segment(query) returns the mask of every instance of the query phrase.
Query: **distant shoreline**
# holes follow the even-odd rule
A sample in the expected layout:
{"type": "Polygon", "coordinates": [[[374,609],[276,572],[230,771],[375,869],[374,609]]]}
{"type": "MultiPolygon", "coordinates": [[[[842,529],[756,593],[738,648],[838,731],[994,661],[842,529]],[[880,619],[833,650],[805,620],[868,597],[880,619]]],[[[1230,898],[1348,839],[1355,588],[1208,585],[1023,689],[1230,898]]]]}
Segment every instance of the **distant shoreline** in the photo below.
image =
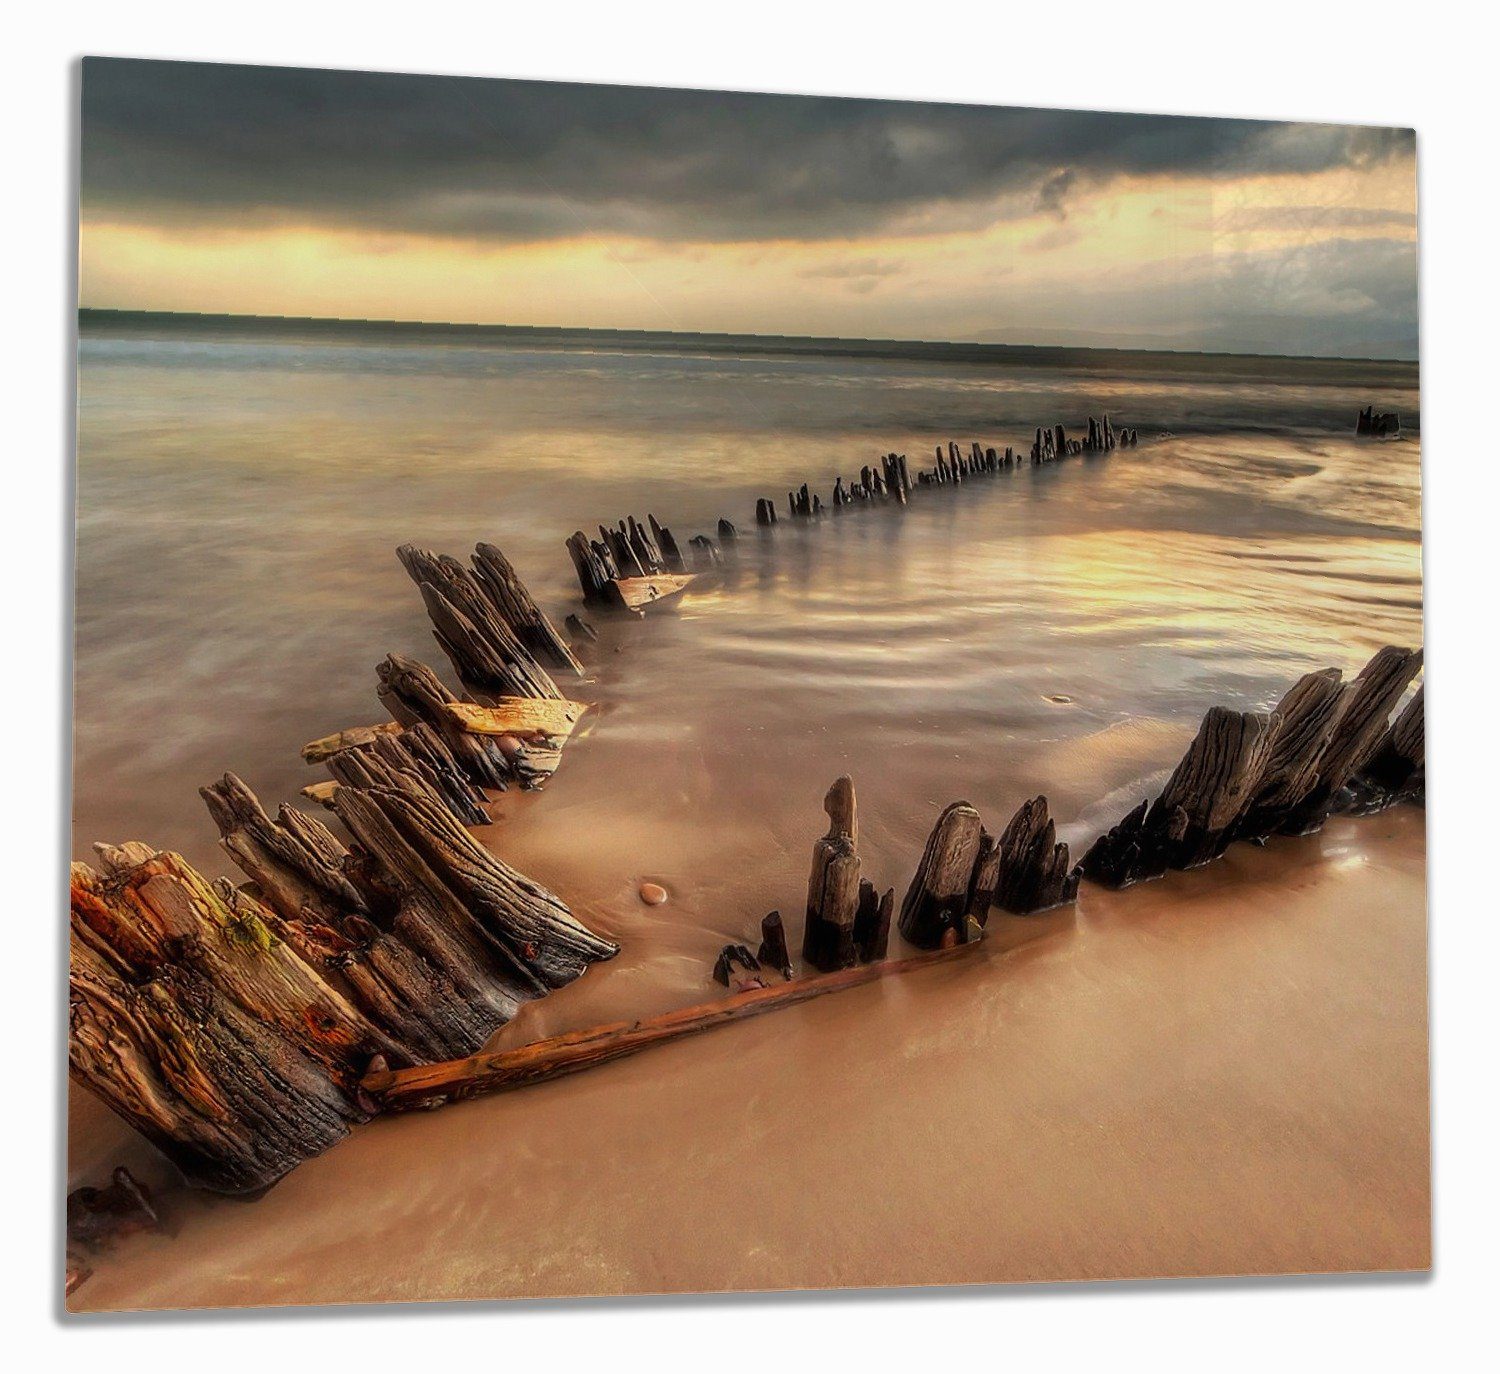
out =
{"type": "Polygon", "coordinates": [[[1418,361],[1265,354],[907,340],[575,328],[564,327],[141,311],[79,308],[79,331],[167,332],[173,334],[293,335],[316,340],[394,338],[428,342],[506,345],[531,344],[571,351],[597,349],[665,353],[857,358],[1019,366],[1096,367],[1128,371],[1168,366],[1174,370],[1212,373],[1281,371],[1289,364],[1314,373],[1356,369],[1369,380],[1377,372],[1399,385],[1417,385],[1418,361]]]}

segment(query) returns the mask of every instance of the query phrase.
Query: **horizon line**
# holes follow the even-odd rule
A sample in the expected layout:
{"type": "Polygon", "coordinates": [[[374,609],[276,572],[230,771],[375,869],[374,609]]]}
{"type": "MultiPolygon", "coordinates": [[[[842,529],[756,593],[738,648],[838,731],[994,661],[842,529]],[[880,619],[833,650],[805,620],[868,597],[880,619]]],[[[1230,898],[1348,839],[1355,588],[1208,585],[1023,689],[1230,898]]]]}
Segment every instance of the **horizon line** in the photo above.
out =
{"type": "Polygon", "coordinates": [[[1374,363],[1420,366],[1420,357],[1369,356],[1247,352],[1222,349],[1125,347],[1112,345],[1011,343],[965,340],[825,335],[765,334],[746,331],[692,331],[569,325],[540,325],[384,318],[189,311],[78,305],[77,312],[81,323],[84,317],[128,317],[184,321],[361,327],[391,327],[401,329],[561,335],[606,335],[653,339],[748,340],[770,343],[909,348],[1048,351],[1052,350],[1145,356],[1233,358],[1315,362],[1374,363]]]}

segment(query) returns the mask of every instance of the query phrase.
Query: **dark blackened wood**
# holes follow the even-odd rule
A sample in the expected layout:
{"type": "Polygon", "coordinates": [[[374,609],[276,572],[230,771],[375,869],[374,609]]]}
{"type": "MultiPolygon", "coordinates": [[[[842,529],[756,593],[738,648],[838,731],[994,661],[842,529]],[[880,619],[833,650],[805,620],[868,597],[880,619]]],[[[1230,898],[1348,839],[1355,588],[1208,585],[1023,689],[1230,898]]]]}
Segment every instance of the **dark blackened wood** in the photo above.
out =
{"type": "MultiPolygon", "coordinates": [[[[1209,711],[1193,743],[1161,795],[1149,806],[1144,802],[1092,845],[1079,867],[1085,877],[1116,887],[1214,859],[1235,838],[1259,840],[1273,833],[1301,834],[1317,828],[1336,810],[1370,810],[1404,797],[1362,777],[1398,731],[1412,758],[1420,751],[1420,702],[1416,701],[1389,727],[1390,713],[1421,666],[1421,652],[1389,645],[1376,653],[1354,681],[1344,685],[1334,668],[1307,674],[1286,693],[1270,716],[1216,709],[1209,711]]],[[[1397,774],[1409,765],[1396,763],[1397,774]]]]}
{"type": "Polygon", "coordinates": [[[856,953],[860,963],[876,962],[887,958],[889,935],[894,906],[894,888],[877,895],[875,888],[868,881],[861,880],[854,932],[856,953]]]}
{"type": "Polygon", "coordinates": [[[942,944],[944,933],[962,922],[967,910],[982,830],[979,814],[967,801],[958,801],[945,808],[929,836],[923,854],[903,900],[899,920],[901,935],[921,949],[936,949],[942,944]]]}
{"type": "Polygon", "coordinates": [[[780,972],[785,980],[792,977],[792,966],[782,918],[779,911],[771,911],[761,922],[761,940],[757,955],[761,963],[780,972]]]}
{"type": "Polygon", "coordinates": [[[1079,865],[1082,876],[1115,888],[1161,876],[1166,870],[1194,867],[1218,857],[1233,839],[1244,837],[1243,822],[1255,797],[1261,792],[1282,722],[1281,716],[1239,712],[1216,706],[1206,714],[1194,740],[1158,798],[1148,808],[1144,803],[1094,843],[1079,865]]]}
{"type": "Polygon", "coordinates": [[[723,947],[716,960],[712,975],[715,981],[726,987],[733,987],[735,991],[743,991],[749,988],[766,986],[760,975],[760,962],[744,944],[729,943],[723,947]]]}
{"type": "MultiPolygon", "coordinates": [[[[1071,869],[1068,845],[1056,840],[1055,826],[1044,795],[1025,801],[1007,826],[995,847],[995,873],[992,903],[1011,914],[1026,915],[1071,903],[1076,897],[1079,876],[1071,869]]],[[[976,890],[983,891],[983,877],[976,880],[976,890]]]]}
{"type": "Polygon", "coordinates": [[[1260,788],[1282,720],[1279,716],[1214,707],[1206,714],[1195,739],[1173,773],[1155,806],[1166,816],[1180,809],[1188,821],[1181,841],[1169,857],[1170,867],[1192,867],[1218,857],[1235,835],[1240,816],[1260,788]]]}
{"type": "Polygon", "coordinates": [[[721,544],[732,543],[737,537],[737,531],[735,526],[725,518],[721,517],[717,523],[717,531],[721,544]]]}
{"type": "Polygon", "coordinates": [[[582,666],[550,620],[536,603],[502,551],[493,544],[482,542],[477,545],[472,558],[476,578],[506,622],[524,646],[547,663],[583,675],[582,666]]]}
{"type": "Polygon", "coordinates": [[[970,882],[970,889],[965,911],[982,927],[986,924],[999,882],[1002,856],[1000,842],[986,830],[982,828],[970,882]]]}
{"type": "Polygon", "coordinates": [[[1341,805],[1341,793],[1378,749],[1397,703],[1422,666],[1422,651],[1386,645],[1373,656],[1354,680],[1345,687],[1317,763],[1317,779],[1310,791],[1292,808],[1281,828],[1286,833],[1304,833],[1317,828],[1341,805]]]}
{"type": "Polygon", "coordinates": [[[452,558],[409,544],[398,547],[397,556],[418,586],[434,626],[434,633],[464,685],[474,692],[524,696],[561,696],[522,638],[541,640],[554,653],[553,644],[564,653],[567,666],[578,666],[529,597],[497,548],[481,546],[491,552],[476,559],[479,576],[452,558]],[[520,619],[519,631],[510,621],[512,612],[520,619]]]}
{"type": "Polygon", "coordinates": [[[648,513],[648,521],[665,570],[680,573],[687,571],[686,563],[670,530],[659,524],[654,514],[648,513]]]}
{"type": "Polygon", "coordinates": [[[774,504],[769,498],[760,498],[757,502],[756,518],[758,526],[767,527],[772,526],[778,521],[774,504]]]}
{"type": "Polygon", "coordinates": [[[809,881],[802,955],[806,962],[824,971],[849,967],[855,962],[854,929],[859,887],[859,861],[856,850],[857,834],[856,805],[852,780],[845,775],[836,781],[825,796],[824,807],[831,823],[828,831],[815,845],[809,881]]]}
{"type": "Polygon", "coordinates": [[[1424,686],[1419,689],[1399,713],[1367,763],[1359,771],[1358,778],[1364,792],[1359,809],[1367,810],[1402,800],[1421,805],[1425,802],[1425,727],[1424,686]]]}
{"type": "Polygon", "coordinates": [[[566,547],[578,576],[585,600],[596,601],[604,599],[610,582],[621,573],[605,543],[591,540],[581,529],[567,539],[566,547]]]}
{"type": "Polygon", "coordinates": [[[1260,838],[1279,830],[1317,784],[1319,763],[1328,740],[1344,691],[1341,672],[1333,667],[1305,674],[1284,695],[1273,710],[1281,723],[1271,747],[1262,778],[1237,827],[1243,838],[1260,838]]]}
{"type": "Polygon", "coordinates": [[[1400,415],[1394,412],[1376,413],[1371,405],[1360,410],[1357,419],[1355,429],[1356,436],[1364,437],[1387,438],[1400,436],[1400,415]]]}

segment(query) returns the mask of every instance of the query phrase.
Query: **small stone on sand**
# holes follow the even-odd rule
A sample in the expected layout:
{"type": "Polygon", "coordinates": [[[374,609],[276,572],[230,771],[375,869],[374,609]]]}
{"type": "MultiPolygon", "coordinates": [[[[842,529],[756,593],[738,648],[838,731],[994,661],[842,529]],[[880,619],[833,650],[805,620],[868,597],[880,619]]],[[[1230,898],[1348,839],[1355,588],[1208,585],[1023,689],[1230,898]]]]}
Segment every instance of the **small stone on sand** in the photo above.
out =
{"type": "Polygon", "coordinates": [[[642,882],[639,887],[639,897],[647,905],[659,905],[667,901],[668,894],[665,888],[657,884],[649,882],[642,882]]]}

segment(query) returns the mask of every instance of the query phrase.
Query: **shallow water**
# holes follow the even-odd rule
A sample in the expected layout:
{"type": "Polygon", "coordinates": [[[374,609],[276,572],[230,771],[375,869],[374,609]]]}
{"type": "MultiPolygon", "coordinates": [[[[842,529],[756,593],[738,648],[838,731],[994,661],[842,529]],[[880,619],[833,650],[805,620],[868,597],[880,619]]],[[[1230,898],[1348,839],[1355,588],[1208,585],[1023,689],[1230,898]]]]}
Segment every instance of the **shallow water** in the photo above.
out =
{"type": "MultiPolygon", "coordinates": [[[[1032,367],[235,339],[166,339],[99,331],[83,337],[80,428],[75,846],[140,837],[223,871],[196,787],[230,767],[273,804],[315,778],[296,756],[302,741],[379,717],[372,666],[388,649],[419,654],[448,674],[392,548],[406,539],[462,555],[480,538],[501,544],[544,606],[561,616],[577,595],[562,539],[574,529],[651,509],[684,541],[726,515],[747,535],[723,584],[643,623],[600,624],[604,642],[574,695],[598,704],[545,794],[504,796],[487,841],[625,946],[620,959],[521,1015],[503,1041],[702,999],[713,954],[779,906],[795,934],[823,790],[842,771],[856,778],[865,876],[900,888],[941,805],[968,796],[994,830],[1026,796],[1045,791],[1067,839],[1084,841],[1143,796],[1212,702],[1265,706],[1308,667],[1357,668],[1380,644],[1421,642],[1416,371],[1398,387],[1388,366],[1352,386],[1348,364],[1101,373],[1087,358],[1032,367]],[[821,490],[893,447],[924,463],[937,440],[1024,445],[1033,426],[1104,410],[1141,431],[1140,449],[915,495],[908,511],[856,510],[764,540],[753,529],[754,500],[810,479],[821,490]],[[1350,438],[1355,408],[1400,409],[1411,437],[1384,445],[1350,438]],[[644,909],[634,890],[648,876],[670,889],[666,907],[644,909]]],[[[1250,1108],[1216,1101],[1208,1079],[1194,1138],[1172,1146],[1170,1186],[1202,1208],[1200,1247],[1087,1250],[1087,1235],[1120,1208],[1103,1171],[1063,1221],[1071,1242],[1040,1245],[1041,1210],[980,1239],[966,1233],[969,1201],[926,1221],[955,1247],[945,1268],[926,1236],[906,1264],[881,1269],[877,1223],[845,1260],[807,1248],[694,1264],[739,1210],[691,1221],[694,1190],[659,1172],[647,1123],[621,1122],[617,1094],[672,1097],[664,1138],[697,1181],[730,1187],[761,1137],[785,1137],[808,1093],[831,1092],[825,1125],[864,1160],[883,1119],[860,1096],[899,1061],[908,1094],[940,1104],[910,1156],[951,1135],[1027,1151],[1027,1131],[1076,1131],[1129,1170],[1162,1145],[1107,1110],[1086,1125],[1042,1119],[1075,1091],[1093,1107],[1108,1065],[1139,1054],[1131,1081],[1180,1084],[1157,1026],[1137,1042],[1125,1011],[1101,1000],[1120,959],[1129,999],[1206,1039],[1188,1053],[1226,1073],[1240,1035],[1267,1080],[1306,1107],[1324,1078],[1305,1074],[1308,1035],[1336,1062],[1388,1021],[1405,1054],[1381,1107],[1367,1076],[1325,1109],[1335,1134],[1389,1112],[1401,1157],[1351,1165],[1343,1180],[1394,1190],[1372,1266],[1426,1234],[1420,822],[1406,818],[1359,832],[1359,864],[1399,869],[1378,923],[1400,1012],[1357,1001],[1357,1031],[1310,1002],[1327,983],[1378,976],[1339,893],[1356,876],[1322,840],[1280,863],[1318,885],[1306,930],[1288,947],[1282,917],[1209,921],[1220,880],[1193,874],[1121,899],[1091,893],[1071,934],[1016,957],[1020,968],[1067,966],[1034,990],[1057,1014],[1029,1047],[996,983],[964,1014],[912,992],[782,1018],[535,1095],[365,1131],[252,1208],[220,1208],[196,1222],[224,1274],[152,1284],[119,1256],[78,1295],[90,1303],[584,1291],[1299,1267],[1359,1261],[1353,1220],[1338,1245],[1280,1233],[1260,1249],[1220,1235],[1233,1213],[1212,1182],[1235,1164],[1223,1123],[1250,1108]],[[637,1249],[582,1237],[560,1198],[570,1166],[546,1154],[598,1112],[672,1217],[637,1249]],[[377,1237],[387,1259],[361,1255],[338,1283],[316,1275],[328,1235],[281,1235],[264,1220],[312,1177],[332,1200],[374,1174],[402,1182],[362,1194],[360,1235],[341,1234],[340,1254],[377,1237]],[[964,1099],[1008,1046],[1063,1073],[1023,1121],[996,1100],[964,1099]],[[453,1155],[470,1146],[537,1174],[551,1240],[510,1249],[521,1193],[453,1155]],[[784,1069],[858,1042],[859,1075],[786,1087],[784,1069]],[[1157,931],[1156,907],[1185,901],[1203,917],[1145,937],[1133,923],[1085,919],[1123,903],[1157,931]],[[1276,1025],[1219,1026],[1222,1002],[1262,984],[1276,1025]],[[299,1283],[263,1274],[264,1245],[299,1283]],[[1319,966],[1303,985],[1291,961],[1304,955],[1319,966]],[[1400,832],[1391,856],[1369,838],[1400,832]]],[[[72,1123],[74,1173],[91,1176],[125,1150],[122,1133],[88,1105],[72,1123]]],[[[1038,1208],[1067,1194],[1056,1161],[1040,1171],[1038,1208]]],[[[878,1223],[885,1184],[856,1189],[878,1223]]],[[[803,1201],[827,1221],[833,1195],[803,1201]]]]}

